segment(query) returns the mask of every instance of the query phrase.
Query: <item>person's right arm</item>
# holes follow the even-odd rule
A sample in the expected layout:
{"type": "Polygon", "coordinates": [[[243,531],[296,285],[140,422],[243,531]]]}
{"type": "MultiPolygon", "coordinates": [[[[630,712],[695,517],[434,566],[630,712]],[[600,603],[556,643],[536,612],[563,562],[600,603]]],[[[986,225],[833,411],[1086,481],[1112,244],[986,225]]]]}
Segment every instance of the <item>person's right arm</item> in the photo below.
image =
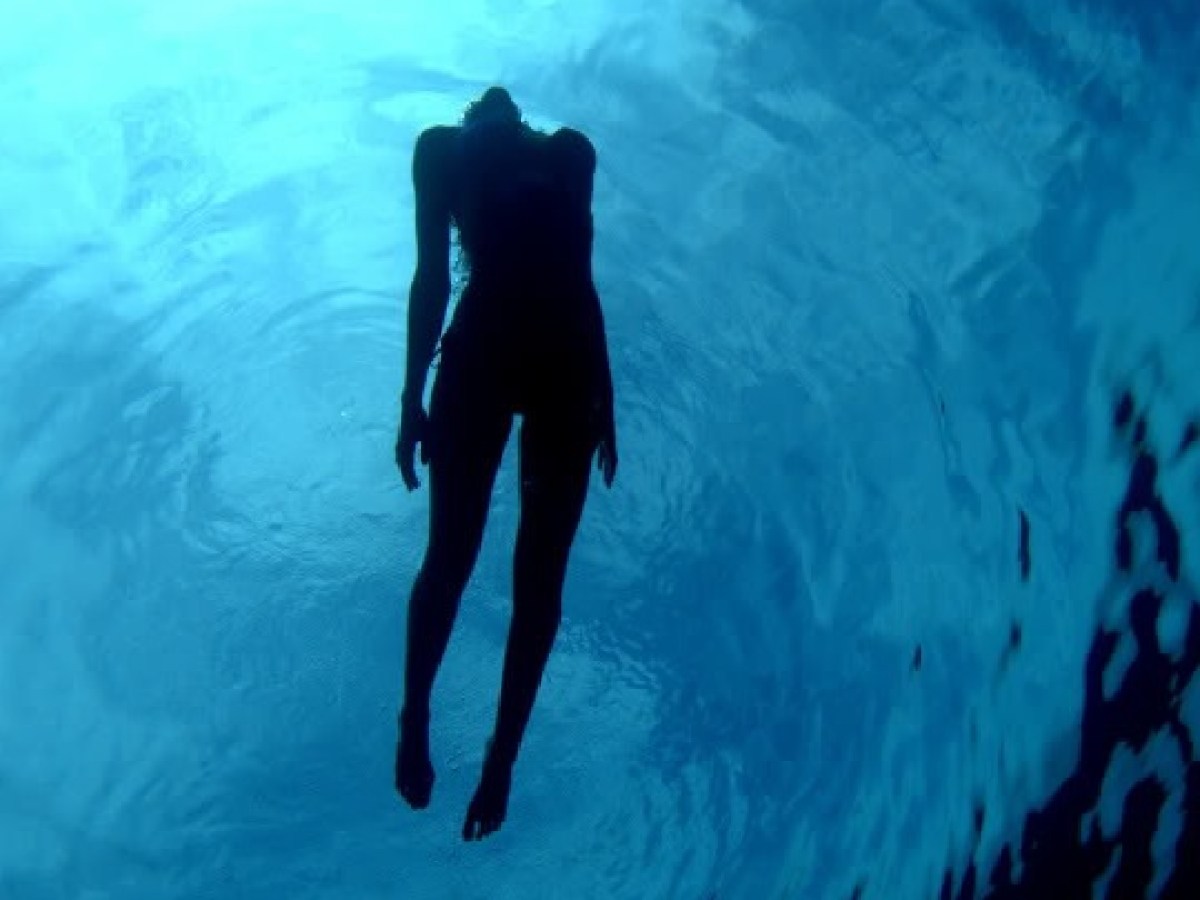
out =
{"type": "Polygon", "coordinates": [[[597,158],[594,146],[583,133],[564,127],[556,136],[566,144],[575,201],[580,205],[580,216],[586,227],[585,257],[583,264],[587,281],[586,290],[592,301],[590,337],[593,343],[591,355],[596,370],[593,374],[593,382],[598,392],[592,401],[600,432],[598,460],[606,484],[610,487],[615,476],[618,460],[616,438],[613,386],[604,318],[599,296],[592,277],[591,259],[593,239],[593,220],[591,207],[597,158]]]}

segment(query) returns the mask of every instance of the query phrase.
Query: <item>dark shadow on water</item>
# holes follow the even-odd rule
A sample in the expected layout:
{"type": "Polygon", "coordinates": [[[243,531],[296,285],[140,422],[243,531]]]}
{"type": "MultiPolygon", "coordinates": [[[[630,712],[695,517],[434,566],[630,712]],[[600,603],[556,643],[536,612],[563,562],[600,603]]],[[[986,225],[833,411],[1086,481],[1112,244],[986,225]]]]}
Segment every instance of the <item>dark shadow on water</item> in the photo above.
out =
{"type": "MultiPolygon", "coordinates": [[[[1193,738],[1181,717],[1181,703],[1200,666],[1200,609],[1189,587],[1180,582],[1182,536],[1160,493],[1158,460],[1146,440],[1147,422],[1131,395],[1117,402],[1113,422],[1131,454],[1128,486],[1115,518],[1114,583],[1128,600],[1128,626],[1117,631],[1098,627],[1090,646],[1082,682],[1085,693],[1078,762],[1066,780],[1035,810],[1026,815],[1017,839],[1010,840],[985,876],[973,859],[960,876],[947,868],[939,896],[945,900],[1031,898],[1091,898],[1097,888],[1101,897],[1126,898],[1157,896],[1171,900],[1200,897],[1200,772],[1193,738]],[[1124,798],[1120,823],[1114,834],[1105,834],[1100,822],[1101,795],[1120,752],[1142,754],[1153,739],[1161,742],[1182,759],[1182,775],[1176,784],[1168,784],[1143,761],[1138,778],[1124,798]],[[1174,606],[1187,609],[1187,624],[1179,651],[1170,653],[1161,646],[1157,624],[1163,610],[1174,606]],[[1159,830],[1170,826],[1163,813],[1169,805],[1178,809],[1181,820],[1173,848],[1165,850],[1165,870],[1156,873],[1153,850],[1159,830]],[[1106,693],[1105,674],[1123,637],[1131,640],[1136,652],[1118,686],[1106,693]],[[1139,535],[1152,537],[1151,548],[1140,547],[1139,535]]],[[[1190,451],[1195,442],[1194,426],[1188,427],[1173,458],[1190,451]]],[[[977,807],[975,815],[977,841],[985,811],[977,807]]]]}

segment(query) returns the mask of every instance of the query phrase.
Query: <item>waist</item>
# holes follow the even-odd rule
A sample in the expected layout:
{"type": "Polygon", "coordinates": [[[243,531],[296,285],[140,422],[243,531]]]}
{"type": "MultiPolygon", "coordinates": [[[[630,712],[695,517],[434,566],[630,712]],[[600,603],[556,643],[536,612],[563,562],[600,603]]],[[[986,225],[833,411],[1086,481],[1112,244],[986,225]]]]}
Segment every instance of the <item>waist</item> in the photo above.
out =
{"type": "Polygon", "coordinates": [[[472,275],[456,307],[452,329],[492,332],[498,338],[511,341],[526,335],[548,339],[569,340],[574,337],[584,337],[599,323],[598,298],[591,284],[567,283],[520,284],[472,275]]]}

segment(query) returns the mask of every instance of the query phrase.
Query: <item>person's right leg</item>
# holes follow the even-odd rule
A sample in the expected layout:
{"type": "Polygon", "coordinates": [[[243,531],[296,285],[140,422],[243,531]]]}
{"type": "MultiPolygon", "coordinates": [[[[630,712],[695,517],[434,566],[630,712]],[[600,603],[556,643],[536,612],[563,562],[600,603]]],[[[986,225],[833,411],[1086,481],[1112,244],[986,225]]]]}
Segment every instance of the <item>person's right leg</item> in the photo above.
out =
{"type": "Polygon", "coordinates": [[[511,774],[561,619],[563,586],[570,551],[585,503],[595,440],[583,423],[575,424],[570,411],[527,416],[521,430],[520,447],[521,509],[514,560],[513,585],[513,615],[507,643],[495,729],[489,741],[480,782],[470,804],[462,832],[465,840],[481,839],[500,828],[506,816],[511,774]]]}
{"type": "Polygon", "coordinates": [[[493,483],[511,426],[511,415],[498,407],[464,402],[463,395],[444,397],[436,384],[431,413],[432,447],[429,462],[430,515],[429,542],[409,600],[404,690],[395,773],[397,790],[413,809],[425,808],[430,799],[434,777],[428,749],[429,704],[434,680],[448,643],[461,598],[481,545],[493,483]]]}

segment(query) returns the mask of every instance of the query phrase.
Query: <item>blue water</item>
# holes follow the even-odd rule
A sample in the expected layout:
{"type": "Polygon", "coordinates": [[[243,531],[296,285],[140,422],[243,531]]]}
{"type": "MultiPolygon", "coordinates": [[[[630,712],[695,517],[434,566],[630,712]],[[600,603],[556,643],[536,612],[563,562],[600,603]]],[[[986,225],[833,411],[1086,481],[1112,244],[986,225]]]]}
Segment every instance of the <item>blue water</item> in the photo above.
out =
{"type": "MultiPolygon", "coordinates": [[[[654,4],[518,2],[7,0],[0,57],[0,898],[655,898],[932,897],[974,862],[981,875],[1081,761],[1087,658],[1098,627],[1121,633],[1108,690],[1138,655],[1127,624],[1132,575],[1114,563],[1114,525],[1138,446],[1160,459],[1155,492],[1183,536],[1179,572],[1164,576],[1145,547],[1150,514],[1133,516],[1138,576],[1169,588],[1157,632],[1179,659],[1200,568],[1200,454],[1179,449],[1200,408],[1200,14],[1190,2],[662,0],[654,4]],[[564,621],[519,761],[506,827],[479,845],[458,838],[498,694],[516,513],[513,447],[503,464],[482,554],[435,690],[432,747],[438,780],[431,808],[414,814],[390,787],[407,593],[423,550],[427,492],[406,493],[392,463],[413,255],[410,149],[423,126],[452,120],[491,83],[507,84],[533,125],[580,127],[598,147],[595,269],[609,328],[623,463],[613,492],[594,482],[567,580],[564,621]],[[1143,433],[1114,430],[1114,405],[1133,395],[1143,433]]],[[[1196,762],[1166,730],[1113,758],[1095,819],[1111,836],[1136,773],[1157,772],[1168,798],[1152,847],[1156,892],[1188,852],[1183,776],[1196,762]]],[[[1177,684],[1185,730],[1200,741],[1200,686],[1177,684]]]]}

